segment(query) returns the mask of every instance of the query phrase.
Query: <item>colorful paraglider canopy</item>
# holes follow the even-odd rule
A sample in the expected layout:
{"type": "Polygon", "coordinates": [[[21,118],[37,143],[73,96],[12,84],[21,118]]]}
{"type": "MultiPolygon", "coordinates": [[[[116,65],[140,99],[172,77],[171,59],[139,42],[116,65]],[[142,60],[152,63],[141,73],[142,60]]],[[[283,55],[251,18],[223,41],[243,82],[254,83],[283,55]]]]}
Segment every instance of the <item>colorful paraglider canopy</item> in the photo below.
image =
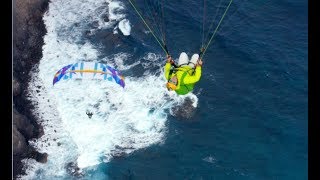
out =
{"type": "Polygon", "coordinates": [[[61,80],[74,79],[84,79],[82,78],[91,79],[98,79],[103,80],[112,81],[118,84],[124,88],[125,84],[124,82],[124,78],[120,73],[119,71],[106,64],[91,62],[77,62],[79,63],[72,64],[65,66],[56,73],[53,80],[53,85],[61,80]]]}

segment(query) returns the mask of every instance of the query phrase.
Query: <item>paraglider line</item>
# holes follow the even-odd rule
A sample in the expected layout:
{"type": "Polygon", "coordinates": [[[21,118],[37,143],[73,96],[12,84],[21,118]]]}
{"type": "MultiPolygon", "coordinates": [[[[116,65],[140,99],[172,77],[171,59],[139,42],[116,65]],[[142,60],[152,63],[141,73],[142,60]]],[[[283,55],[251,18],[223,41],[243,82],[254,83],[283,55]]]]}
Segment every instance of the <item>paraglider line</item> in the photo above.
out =
{"type": "Polygon", "coordinates": [[[230,0],[230,1],[224,13],[217,26],[214,32],[209,41],[204,49],[203,53],[202,54],[201,59],[202,59],[208,47],[216,33],[218,28],[219,28],[219,27],[227,12],[233,0],[230,0]]]}
{"type": "Polygon", "coordinates": [[[136,12],[139,16],[143,22],[150,31],[154,37],[161,47],[165,52],[167,54],[168,54],[166,50],[155,35],[151,29],[145,21],[141,14],[139,12],[131,1],[132,0],[129,0],[130,3],[135,10],[136,12]]]}

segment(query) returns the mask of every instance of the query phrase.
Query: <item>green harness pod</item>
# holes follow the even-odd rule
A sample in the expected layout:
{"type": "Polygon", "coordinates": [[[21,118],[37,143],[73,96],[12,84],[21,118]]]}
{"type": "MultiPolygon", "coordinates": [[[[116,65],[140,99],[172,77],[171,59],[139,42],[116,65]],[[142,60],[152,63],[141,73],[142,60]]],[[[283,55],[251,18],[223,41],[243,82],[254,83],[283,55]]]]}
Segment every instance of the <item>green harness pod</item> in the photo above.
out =
{"type": "Polygon", "coordinates": [[[178,83],[180,83],[180,88],[174,91],[176,92],[176,93],[180,95],[184,95],[192,91],[195,85],[195,83],[189,84],[184,84],[184,79],[188,74],[189,73],[191,75],[192,74],[194,73],[194,69],[186,70],[178,68],[177,68],[170,70],[169,77],[169,79],[171,79],[173,72],[175,75],[175,72],[180,71],[184,71],[183,75],[182,75],[181,79],[178,80],[178,83]],[[189,72],[191,70],[192,70],[191,74],[189,72]]]}

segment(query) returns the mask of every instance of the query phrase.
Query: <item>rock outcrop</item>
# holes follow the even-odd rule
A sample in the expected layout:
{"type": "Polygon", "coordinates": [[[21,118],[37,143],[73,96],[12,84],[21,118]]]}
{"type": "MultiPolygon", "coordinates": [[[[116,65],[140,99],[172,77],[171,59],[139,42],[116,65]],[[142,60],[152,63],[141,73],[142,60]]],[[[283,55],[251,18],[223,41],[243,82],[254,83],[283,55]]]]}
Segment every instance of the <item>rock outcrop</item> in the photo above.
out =
{"type": "Polygon", "coordinates": [[[12,138],[13,150],[13,154],[14,156],[24,154],[22,153],[27,152],[27,148],[28,149],[26,140],[22,134],[18,131],[15,125],[13,125],[12,132],[12,138]]]}
{"type": "Polygon", "coordinates": [[[32,113],[33,107],[26,97],[27,89],[30,78],[30,71],[40,60],[42,56],[43,36],[47,33],[42,18],[44,13],[48,7],[49,0],[14,0],[13,3],[13,78],[12,82],[13,98],[13,124],[12,129],[13,157],[13,178],[16,179],[17,175],[24,173],[21,161],[24,158],[33,158],[40,162],[45,163],[47,160],[47,153],[40,153],[30,146],[28,142],[31,139],[40,137],[43,133],[42,127],[37,122],[32,113]]]}
{"type": "Polygon", "coordinates": [[[193,106],[193,100],[189,98],[186,98],[183,102],[182,104],[174,106],[171,110],[172,110],[174,116],[178,119],[179,119],[191,122],[197,120],[193,118],[193,117],[196,111],[196,107],[193,106]]]}

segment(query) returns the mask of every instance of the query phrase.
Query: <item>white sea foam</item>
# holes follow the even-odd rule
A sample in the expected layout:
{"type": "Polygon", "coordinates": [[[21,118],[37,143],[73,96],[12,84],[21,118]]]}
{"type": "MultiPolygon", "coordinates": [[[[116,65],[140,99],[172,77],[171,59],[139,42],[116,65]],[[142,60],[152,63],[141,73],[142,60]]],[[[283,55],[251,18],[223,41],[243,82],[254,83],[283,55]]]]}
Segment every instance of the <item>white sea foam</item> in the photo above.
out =
{"type": "MultiPolygon", "coordinates": [[[[126,20],[126,15],[122,12],[125,10],[125,6],[124,5],[121,1],[111,0],[106,0],[108,6],[109,22],[108,22],[104,24],[100,23],[99,26],[100,24],[99,28],[108,27],[113,27],[113,32],[114,34],[118,34],[118,29],[121,31],[124,36],[126,36],[130,35],[131,29],[131,25],[129,20],[127,18],[126,20]]],[[[102,21],[101,19],[100,22],[102,21]]]]}
{"type": "Polygon", "coordinates": [[[120,21],[119,24],[119,28],[123,34],[124,35],[126,36],[130,35],[131,29],[130,21],[128,19],[124,19],[120,21]]]}
{"type": "MultiPolygon", "coordinates": [[[[34,68],[29,86],[29,98],[35,107],[34,113],[38,118],[38,122],[44,127],[44,135],[40,138],[29,142],[39,151],[48,153],[48,161],[44,164],[39,163],[30,158],[23,161],[27,166],[26,175],[19,178],[24,179],[62,179],[67,177],[66,165],[72,161],[80,168],[80,172],[103,162],[109,162],[113,156],[123,153],[130,153],[135,150],[164,142],[166,133],[167,110],[176,104],[182,102],[185,97],[190,97],[197,102],[195,95],[178,96],[173,92],[168,92],[164,86],[165,82],[160,61],[160,56],[150,53],[144,57],[148,62],[159,63],[159,68],[157,72],[149,73],[145,76],[140,78],[132,77],[125,77],[125,88],[108,81],[96,81],[87,79],[60,81],[53,86],[52,83],[54,74],[65,65],[72,64],[80,60],[89,61],[97,61],[100,54],[89,41],[78,45],[77,40],[81,38],[81,33],[67,27],[74,21],[81,23],[87,23],[102,12],[101,7],[106,7],[105,1],[95,0],[81,1],[77,0],[63,1],[50,1],[48,13],[43,17],[48,33],[44,38],[43,57],[38,66],[34,68]],[[62,38],[58,35],[62,34],[77,34],[75,38],[62,38]],[[86,111],[90,111],[94,114],[91,119],[86,115],[86,111]]],[[[102,58],[105,64],[109,64],[120,70],[127,70],[137,65],[140,61],[128,65],[125,63],[130,54],[120,53],[114,55],[110,58],[102,58]]],[[[116,1],[108,1],[109,5],[109,18],[122,19],[110,12],[110,7],[120,7],[116,1]]]]}
{"type": "Polygon", "coordinates": [[[139,60],[132,64],[128,64],[124,65],[124,61],[126,61],[130,56],[131,58],[131,55],[124,53],[117,53],[119,54],[115,54],[114,57],[114,62],[116,66],[117,66],[119,70],[127,70],[139,64],[140,62],[140,60],[139,60]]]}
{"type": "Polygon", "coordinates": [[[117,29],[121,29],[120,30],[124,36],[126,36],[130,35],[131,29],[131,25],[129,20],[127,18],[126,20],[126,15],[122,13],[125,9],[124,5],[122,2],[118,1],[107,0],[108,5],[109,9],[109,18],[110,22],[117,22],[119,23],[115,26],[114,27],[114,31],[113,29],[114,34],[118,34],[118,33],[117,29]]]}
{"type": "Polygon", "coordinates": [[[126,16],[120,12],[126,8],[124,8],[124,4],[122,2],[114,0],[106,0],[106,1],[108,4],[109,20],[113,20],[118,21],[124,18],[126,16]]]}

